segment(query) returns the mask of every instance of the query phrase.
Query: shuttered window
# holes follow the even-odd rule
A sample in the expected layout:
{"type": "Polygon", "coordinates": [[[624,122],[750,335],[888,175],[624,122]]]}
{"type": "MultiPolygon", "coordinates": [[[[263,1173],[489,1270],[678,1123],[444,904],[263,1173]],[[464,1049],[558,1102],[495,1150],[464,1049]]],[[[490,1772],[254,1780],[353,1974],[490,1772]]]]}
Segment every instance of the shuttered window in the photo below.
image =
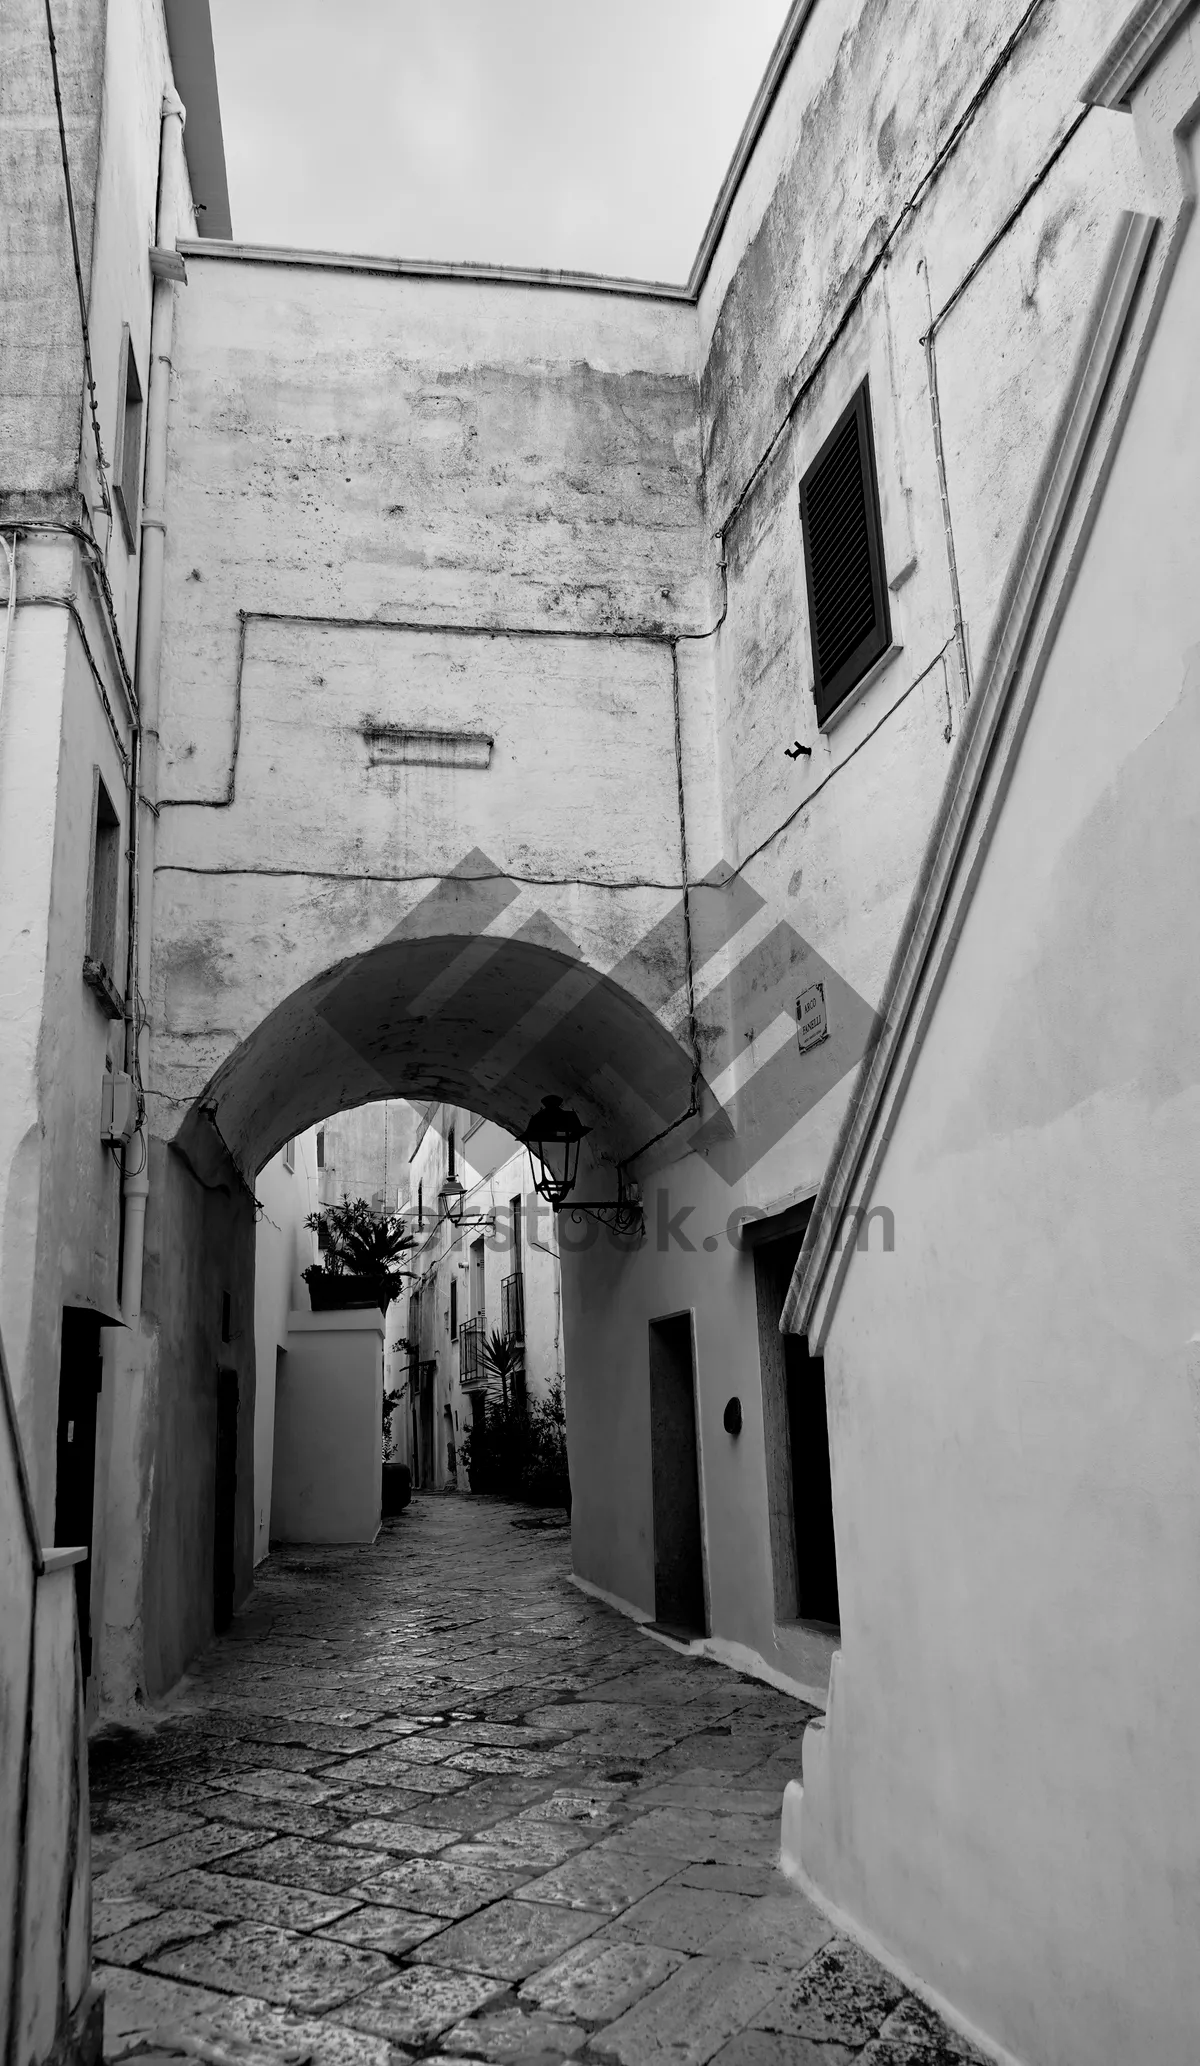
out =
{"type": "Polygon", "coordinates": [[[868,385],[865,380],[800,483],[800,503],[814,673],[814,695],[819,723],[823,725],[889,646],[891,635],[868,385]]]}

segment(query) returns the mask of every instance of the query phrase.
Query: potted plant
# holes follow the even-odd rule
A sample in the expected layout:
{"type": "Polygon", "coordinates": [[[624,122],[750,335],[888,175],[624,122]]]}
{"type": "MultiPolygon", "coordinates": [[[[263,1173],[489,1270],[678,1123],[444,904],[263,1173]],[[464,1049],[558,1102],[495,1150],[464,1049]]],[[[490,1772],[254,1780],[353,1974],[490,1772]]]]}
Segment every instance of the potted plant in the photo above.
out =
{"type": "Polygon", "coordinates": [[[414,1238],[403,1230],[402,1221],[378,1213],[362,1198],[323,1208],[308,1216],[304,1224],[318,1235],[323,1260],[303,1270],[313,1312],[378,1307],[383,1313],[397,1295],[405,1273],[397,1267],[398,1256],[414,1246],[414,1238]]]}
{"type": "Polygon", "coordinates": [[[499,1379],[504,1412],[507,1416],[511,1405],[515,1409],[520,1403],[517,1398],[517,1377],[523,1370],[523,1350],[512,1335],[499,1329],[493,1329],[482,1345],[482,1356],[484,1365],[490,1375],[499,1379]]]}
{"type": "Polygon", "coordinates": [[[391,1423],[393,1415],[400,1406],[404,1395],[400,1389],[383,1395],[382,1416],[385,1458],[382,1467],[382,1489],[381,1508],[383,1516],[396,1516],[406,1508],[411,1498],[411,1474],[408,1466],[402,1462],[389,1460],[386,1453],[391,1441],[391,1423]]]}

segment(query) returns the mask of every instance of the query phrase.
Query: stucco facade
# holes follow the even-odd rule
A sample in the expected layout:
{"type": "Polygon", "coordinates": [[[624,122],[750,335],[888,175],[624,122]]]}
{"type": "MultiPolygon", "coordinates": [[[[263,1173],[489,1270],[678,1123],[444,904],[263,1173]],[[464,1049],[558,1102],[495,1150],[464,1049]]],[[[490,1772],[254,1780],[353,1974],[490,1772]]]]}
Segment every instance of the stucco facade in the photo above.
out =
{"type": "MultiPolygon", "coordinates": [[[[165,429],[164,359],[155,380],[152,328],[161,345],[170,281],[153,273],[152,246],[171,250],[196,224],[180,91],[197,85],[196,51],[183,63],[158,0],[47,8],[17,0],[0,21],[0,179],[6,198],[0,264],[0,530],[4,612],[0,684],[0,1288],[10,1478],[23,1496],[3,1502],[4,1568],[25,1578],[6,1594],[3,1684],[5,1812],[0,1901],[0,2038],[12,2060],[96,2056],[101,2028],[89,1987],[90,1945],[84,1716],[95,1718],[143,1558],[144,1479],[130,1482],[130,1396],[119,1339],[129,1316],[129,1223],[122,1204],[122,1171],[146,1170],[148,1143],[122,1153],[140,1099],[136,852],[153,796],[145,752],[148,529],[161,522],[150,440],[165,429]],[[26,1764],[9,1755],[24,1737],[26,1764]]],[[[221,157],[214,96],[207,141],[221,157]]]]}

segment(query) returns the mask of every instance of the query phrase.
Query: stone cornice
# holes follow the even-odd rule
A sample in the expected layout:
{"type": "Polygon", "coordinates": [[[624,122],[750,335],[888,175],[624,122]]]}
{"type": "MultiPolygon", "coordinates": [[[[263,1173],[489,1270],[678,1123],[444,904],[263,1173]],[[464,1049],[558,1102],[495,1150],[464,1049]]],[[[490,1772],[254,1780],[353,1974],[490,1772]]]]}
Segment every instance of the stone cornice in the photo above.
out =
{"type": "Polygon", "coordinates": [[[1161,45],[1195,7],[1197,0],[1141,0],[1085,83],[1079,98],[1087,104],[1118,110],[1128,110],[1131,95],[1161,45]]]}

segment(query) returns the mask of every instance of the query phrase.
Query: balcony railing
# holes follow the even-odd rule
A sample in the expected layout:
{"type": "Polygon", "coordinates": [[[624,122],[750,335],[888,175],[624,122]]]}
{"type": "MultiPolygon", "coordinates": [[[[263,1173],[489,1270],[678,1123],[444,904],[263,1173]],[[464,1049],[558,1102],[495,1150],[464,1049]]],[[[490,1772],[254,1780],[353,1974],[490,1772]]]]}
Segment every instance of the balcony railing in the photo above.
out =
{"type": "Polygon", "coordinates": [[[465,1389],[487,1388],[488,1374],[483,1355],[484,1323],[482,1316],[460,1321],[458,1330],[460,1386],[465,1389]]]}
{"type": "Polygon", "coordinates": [[[523,1272],[516,1271],[503,1280],[501,1290],[502,1329],[515,1343],[523,1343],[525,1336],[525,1313],[523,1272]]]}

